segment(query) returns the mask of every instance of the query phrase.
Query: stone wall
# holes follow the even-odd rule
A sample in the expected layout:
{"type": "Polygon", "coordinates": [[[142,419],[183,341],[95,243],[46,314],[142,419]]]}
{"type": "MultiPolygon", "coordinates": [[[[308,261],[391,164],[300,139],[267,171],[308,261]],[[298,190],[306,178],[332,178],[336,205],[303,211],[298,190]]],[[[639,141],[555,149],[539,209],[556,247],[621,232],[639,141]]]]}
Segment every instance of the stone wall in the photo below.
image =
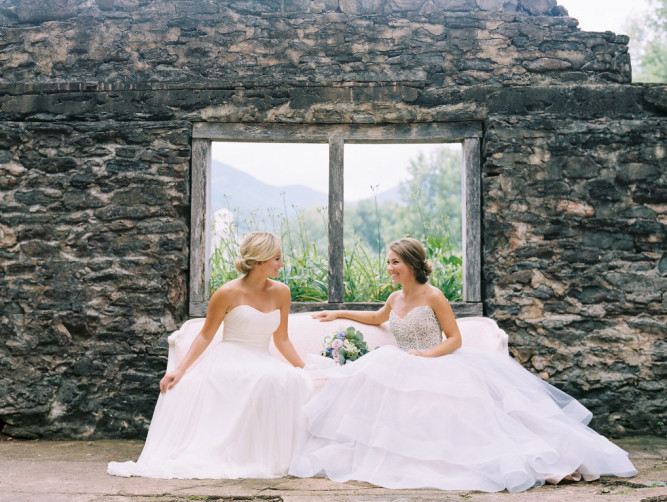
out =
{"type": "Polygon", "coordinates": [[[585,121],[575,118],[547,118],[530,115],[523,119],[494,117],[488,120],[484,191],[491,205],[485,204],[485,283],[488,312],[512,333],[512,353],[523,364],[582,400],[598,417],[594,424],[618,434],[628,430],[660,431],[665,412],[664,391],[664,358],[667,259],[665,255],[665,121],[649,117],[601,118],[585,121]],[[512,128],[521,127],[521,142],[512,128]]]}
{"type": "Polygon", "coordinates": [[[552,0],[282,0],[220,1],[100,0],[6,0],[0,4],[0,332],[0,415],[2,433],[22,437],[75,437],[144,436],[166,360],[166,335],[187,317],[189,252],[191,128],[195,122],[302,123],[398,123],[475,120],[482,123],[483,308],[509,332],[511,351],[522,364],[578,398],[595,412],[594,427],[607,434],[664,433],[666,288],[665,221],[667,197],[665,159],[667,87],[631,84],[626,36],[583,32],[552,0]]]}
{"type": "Polygon", "coordinates": [[[0,14],[3,31],[0,56],[5,81],[42,82],[100,81],[105,82],[217,82],[270,87],[284,83],[319,84],[390,81],[424,85],[519,84],[558,82],[630,81],[630,65],[626,37],[609,33],[586,33],[576,29],[577,21],[564,15],[564,9],[555,6],[555,0],[522,1],[510,0],[262,0],[225,2],[200,0],[177,1],[155,0],[59,0],[46,3],[41,0],[6,0],[0,14]]]}

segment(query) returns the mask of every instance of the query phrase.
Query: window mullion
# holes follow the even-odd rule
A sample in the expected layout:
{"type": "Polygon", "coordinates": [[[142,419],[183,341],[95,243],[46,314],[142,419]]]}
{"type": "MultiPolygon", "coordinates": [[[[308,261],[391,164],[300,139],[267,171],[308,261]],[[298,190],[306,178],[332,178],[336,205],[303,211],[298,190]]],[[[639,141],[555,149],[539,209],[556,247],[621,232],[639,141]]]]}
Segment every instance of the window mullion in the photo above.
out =
{"type": "Polygon", "coordinates": [[[481,302],[481,223],[480,219],[481,199],[480,156],[480,138],[466,138],[463,143],[462,195],[463,239],[463,302],[481,302]]]}
{"type": "Polygon", "coordinates": [[[343,218],[344,196],[344,142],[342,137],[332,135],[329,139],[329,184],[328,227],[329,249],[328,284],[328,301],[335,303],[343,302],[344,294],[344,282],[343,278],[344,266],[344,245],[343,218]]]}
{"type": "Polygon", "coordinates": [[[206,139],[193,139],[192,146],[192,163],[191,230],[191,237],[190,248],[191,252],[190,271],[190,314],[196,316],[205,315],[209,296],[207,291],[210,279],[210,244],[211,226],[210,203],[211,195],[210,191],[211,169],[211,141],[206,139]]]}

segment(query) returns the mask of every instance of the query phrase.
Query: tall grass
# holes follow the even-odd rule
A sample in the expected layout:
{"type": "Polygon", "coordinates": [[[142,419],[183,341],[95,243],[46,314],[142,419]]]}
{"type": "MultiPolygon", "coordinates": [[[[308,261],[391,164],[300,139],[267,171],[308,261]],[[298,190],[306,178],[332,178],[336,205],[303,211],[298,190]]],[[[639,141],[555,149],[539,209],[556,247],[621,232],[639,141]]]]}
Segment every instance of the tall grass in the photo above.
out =
{"type": "Polygon", "coordinates": [[[383,302],[395,289],[390,280],[388,275],[384,269],[384,258],[374,254],[370,254],[359,238],[345,245],[344,258],[344,302],[383,302]]]}
{"type": "MultiPolygon", "coordinates": [[[[283,257],[285,264],[278,279],[288,285],[291,291],[292,301],[302,301],[323,302],[327,300],[328,290],[328,260],[326,255],[317,248],[307,234],[307,228],[301,221],[297,226],[299,232],[294,232],[294,226],[285,221],[274,227],[274,232],[278,227],[284,244],[283,257]]],[[[344,302],[384,302],[395,289],[385,268],[385,256],[371,252],[362,244],[362,240],[357,237],[346,242],[344,256],[344,302]]],[[[430,283],[442,290],[446,297],[451,301],[461,300],[462,294],[462,259],[453,252],[453,246],[447,237],[428,236],[421,239],[434,268],[430,283]]],[[[209,286],[211,293],[226,282],[239,276],[234,267],[234,260],[238,253],[239,241],[230,225],[229,232],[223,237],[211,256],[211,278],[209,286]]]]}

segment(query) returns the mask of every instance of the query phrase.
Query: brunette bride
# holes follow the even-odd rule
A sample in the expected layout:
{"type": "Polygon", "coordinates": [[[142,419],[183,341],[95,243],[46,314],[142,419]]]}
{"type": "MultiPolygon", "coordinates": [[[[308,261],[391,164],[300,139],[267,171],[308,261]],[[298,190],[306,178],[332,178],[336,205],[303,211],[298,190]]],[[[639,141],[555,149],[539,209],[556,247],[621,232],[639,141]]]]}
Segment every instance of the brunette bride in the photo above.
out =
{"type": "Polygon", "coordinates": [[[461,336],[449,302],[439,290],[426,283],[431,270],[422,245],[414,239],[402,239],[389,245],[387,268],[394,283],[402,285],[377,312],[325,311],[313,316],[326,322],[341,317],[375,325],[388,320],[399,347],[384,346],[340,368],[305,407],[308,423],[288,472],[299,477],[326,476],[336,481],[359,480],[390,488],[438,488],[448,490],[521,491],[540,484],[568,479],[595,479],[603,475],[632,476],[637,473],[625,452],[587,426],[592,414],[574,399],[527,371],[510,357],[461,347],[461,336]]]}

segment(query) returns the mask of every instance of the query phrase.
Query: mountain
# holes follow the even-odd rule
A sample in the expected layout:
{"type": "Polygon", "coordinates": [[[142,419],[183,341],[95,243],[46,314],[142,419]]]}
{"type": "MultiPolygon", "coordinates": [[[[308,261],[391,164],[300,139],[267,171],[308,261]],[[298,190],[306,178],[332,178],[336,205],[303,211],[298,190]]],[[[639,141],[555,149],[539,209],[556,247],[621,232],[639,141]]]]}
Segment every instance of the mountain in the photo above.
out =
{"type": "MultiPolygon", "coordinates": [[[[293,206],[301,210],[305,210],[315,207],[325,207],[328,203],[328,194],[300,185],[276,186],[265,183],[248,174],[213,159],[212,168],[211,203],[213,213],[224,207],[238,213],[241,220],[251,218],[253,211],[257,211],[259,215],[264,216],[270,213],[284,215],[286,204],[288,215],[291,219],[295,214],[293,206]]],[[[399,188],[395,187],[381,193],[377,197],[379,205],[387,201],[399,202],[399,188]]],[[[350,201],[345,203],[348,209],[354,209],[359,201],[350,201]]],[[[367,200],[373,201],[371,197],[367,200]]]]}
{"type": "Polygon", "coordinates": [[[212,213],[224,207],[238,212],[241,218],[250,216],[252,212],[257,210],[261,215],[266,215],[268,211],[284,214],[286,204],[289,216],[293,216],[293,206],[303,210],[313,207],[319,207],[328,205],[328,195],[301,185],[276,186],[267,184],[245,173],[213,159],[212,165],[211,198],[212,213]]]}
{"type": "MultiPolygon", "coordinates": [[[[377,195],[377,202],[380,206],[384,203],[389,202],[393,202],[401,204],[404,204],[400,197],[399,189],[398,185],[385,191],[381,192],[377,195]]],[[[367,201],[373,202],[373,197],[368,197],[368,198],[355,201],[346,201],[345,206],[349,208],[353,208],[357,206],[358,202],[367,201]]]]}

